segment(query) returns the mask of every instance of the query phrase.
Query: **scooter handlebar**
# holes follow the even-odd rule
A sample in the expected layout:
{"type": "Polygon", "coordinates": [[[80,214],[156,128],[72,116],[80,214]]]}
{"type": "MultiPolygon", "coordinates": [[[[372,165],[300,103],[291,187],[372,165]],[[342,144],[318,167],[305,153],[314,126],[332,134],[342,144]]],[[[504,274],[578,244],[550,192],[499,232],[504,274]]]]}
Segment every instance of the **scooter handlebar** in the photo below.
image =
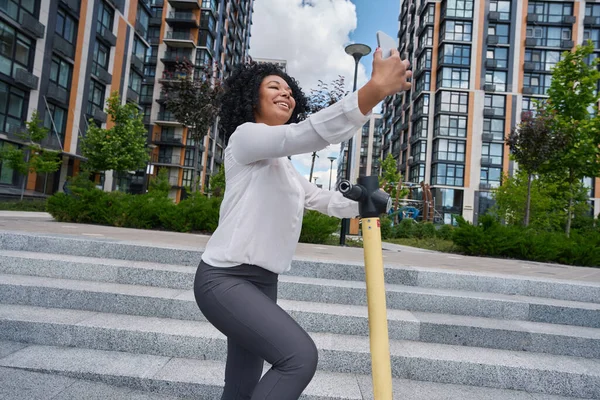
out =
{"type": "Polygon", "coordinates": [[[340,181],[338,188],[340,192],[343,196],[347,198],[355,201],[359,201],[363,194],[363,190],[361,186],[353,185],[349,181],[344,179],[340,181]]]}

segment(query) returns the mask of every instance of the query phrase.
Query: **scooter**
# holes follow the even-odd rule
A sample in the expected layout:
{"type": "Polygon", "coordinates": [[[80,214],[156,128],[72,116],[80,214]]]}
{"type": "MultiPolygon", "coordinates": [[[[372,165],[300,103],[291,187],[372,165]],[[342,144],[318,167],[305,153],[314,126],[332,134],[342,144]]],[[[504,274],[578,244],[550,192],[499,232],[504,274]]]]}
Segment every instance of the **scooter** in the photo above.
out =
{"type": "Polygon", "coordinates": [[[374,396],[374,400],[392,400],[392,381],[387,314],[385,285],[380,223],[379,215],[388,213],[392,206],[392,200],[391,196],[379,188],[378,176],[363,176],[358,178],[357,184],[353,185],[347,180],[342,180],[337,188],[343,196],[359,202],[359,214],[362,224],[367,293],[370,344],[372,366],[372,376],[374,396]]]}

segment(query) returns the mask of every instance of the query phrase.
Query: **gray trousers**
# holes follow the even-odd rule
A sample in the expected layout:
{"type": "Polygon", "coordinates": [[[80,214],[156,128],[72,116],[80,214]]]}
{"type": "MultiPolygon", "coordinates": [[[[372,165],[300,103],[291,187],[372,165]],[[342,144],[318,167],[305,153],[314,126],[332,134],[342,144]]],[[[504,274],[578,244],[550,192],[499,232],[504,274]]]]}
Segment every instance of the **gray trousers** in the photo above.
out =
{"type": "Polygon", "coordinates": [[[196,273],[194,285],[194,292],[197,304],[207,320],[227,337],[227,361],[225,375],[225,387],[221,400],[297,400],[314,376],[317,367],[318,355],[314,342],[299,324],[276,304],[278,275],[257,266],[245,264],[229,268],[217,268],[201,262],[196,273]],[[261,378],[264,361],[270,363],[273,367],[261,378]]]}

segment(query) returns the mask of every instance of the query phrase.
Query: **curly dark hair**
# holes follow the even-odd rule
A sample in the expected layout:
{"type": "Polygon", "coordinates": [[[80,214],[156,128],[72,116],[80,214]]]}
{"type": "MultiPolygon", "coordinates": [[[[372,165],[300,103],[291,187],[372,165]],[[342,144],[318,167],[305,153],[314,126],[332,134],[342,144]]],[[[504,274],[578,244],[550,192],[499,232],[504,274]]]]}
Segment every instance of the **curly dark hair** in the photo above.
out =
{"type": "Polygon", "coordinates": [[[224,91],[221,101],[219,129],[227,142],[232,133],[241,125],[248,122],[255,122],[254,109],[259,103],[259,88],[264,78],[271,75],[275,75],[284,79],[292,90],[292,95],[296,103],[295,108],[290,119],[286,124],[295,123],[304,119],[308,109],[308,100],[296,80],[288,75],[276,65],[271,63],[248,63],[237,67],[225,81],[223,87],[224,91]]]}

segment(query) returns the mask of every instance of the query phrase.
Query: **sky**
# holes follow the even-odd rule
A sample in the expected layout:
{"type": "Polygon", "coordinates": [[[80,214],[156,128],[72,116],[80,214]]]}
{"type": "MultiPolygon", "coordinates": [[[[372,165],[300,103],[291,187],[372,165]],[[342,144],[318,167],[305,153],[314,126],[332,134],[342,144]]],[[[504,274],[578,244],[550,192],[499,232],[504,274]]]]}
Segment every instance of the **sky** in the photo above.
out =
{"type": "MultiPolygon", "coordinates": [[[[352,43],[362,43],[371,47],[372,52],[361,60],[358,73],[358,88],[364,85],[370,76],[373,53],[377,46],[376,33],[379,29],[393,37],[397,37],[400,0],[255,0],[250,46],[250,55],[254,58],[269,58],[286,60],[289,74],[298,80],[305,94],[309,94],[311,89],[316,88],[319,80],[330,82],[340,75],[345,76],[346,90],[351,91],[354,77],[354,59],[344,52],[345,46],[352,43]]],[[[316,182],[328,190],[331,163],[327,157],[339,155],[339,145],[332,145],[318,153],[313,176],[318,178],[316,182]]],[[[309,177],[311,162],[311,154],[292,156],[293,164],[305,177],[309,177]]],[[[337,161],[334,161],[332,181],[336,181],[337,161]]],[[[376,107],[375,112],[381,111],[376,107]]]]}

